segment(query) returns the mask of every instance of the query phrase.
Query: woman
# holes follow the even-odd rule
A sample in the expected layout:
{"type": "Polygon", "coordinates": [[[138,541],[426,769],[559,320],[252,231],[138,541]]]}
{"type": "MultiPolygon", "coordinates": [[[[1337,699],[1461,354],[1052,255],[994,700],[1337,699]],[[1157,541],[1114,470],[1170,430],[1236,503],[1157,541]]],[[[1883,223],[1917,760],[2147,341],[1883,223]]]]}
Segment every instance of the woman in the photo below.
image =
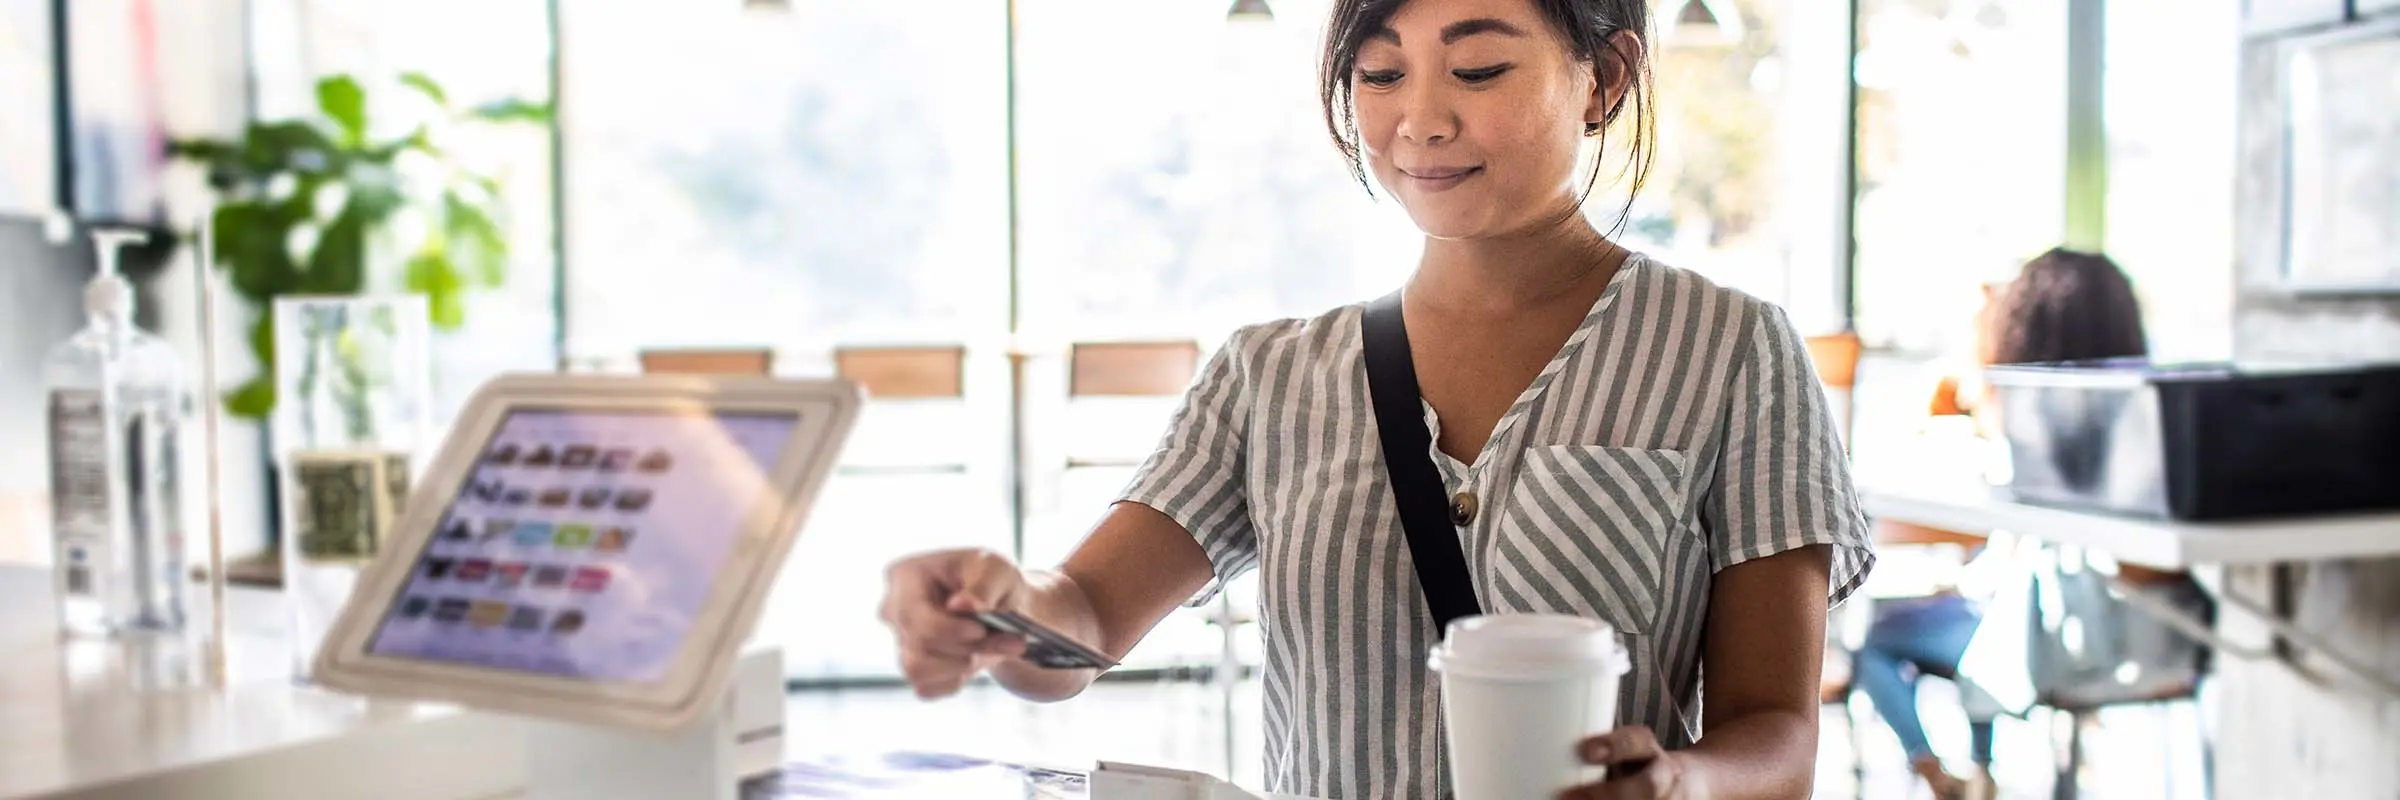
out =
{"type": "MultiPolygon", "coordinates": [[[[1608,783],[1576,788],[1575,797],[1805,797],[1816,751],[1819,648],[1828,605],[1854,588],[1873,561],[1838,441],[1800,339],[1777,308],[1619,248],[1581,212],[1612,127],[1634,131],[1627,154],[1637,178],[1648,164],[1648,0],[1338,0],[1330,20],[1319,85],[1333,139],[1362,181],[1371,174],[1426,235],[1420,260],[1400,302],[1433,441],[1430,456],[1458,505],[1456,533],[1486,612],[1567,612],[1602,618],[1630,635],[1621,727],[1580,747],[1581,758],[1612,767],[1608,783]]],[[[884,615],[897,633],[903,670],[922,696],[946,696],[987,668],[1011,692],[1040,701],[1073,697],[1094,680],[1093,672],[1044,670],[1014,658],[1023,645],[958,617],[974,610],[1013,609],[1120,656],[1179,602],[1205,603],[1225,578],[1261,569],[1266,652],[1267,779],[1273,791],[1325,797],[1434,798],[1446,793],[1439,698],[1424,660],[1438,636],[1415,577],[1383,464],[1362,359],[1359,305],[1307,319],[1270,322],[1238,331],[1205,368],[1155,453],[1081,546],[1055,571],[1028,572],[992,552],[936,552],[894,565],[884,615]]]]}
{"type": "MultiPolygon", "coordinates": [[[[2146,355],[2139,302],[2127,277],[2106,256],[2054,249],[2028,262],[2011,284],[1989,295],[1979,321],[1977,362],[1985,365],[2056,362],[2146,355]]],[[[1977,603],[1955,591],[1891,604],[1880,610],[1854,660],[1856,682],[1900,740],[1914,770],[1939,798],[1992,795],[1993,724],[1988,720],[1971,722],[1971,759],[1976,766],[1972,782],[1950,774],[1931,749],[1916,707],[1915,678],[1922,673],[1953,679],[1983,616],[1977,603]]],[[[1946,381],[1938,388],[1934,408],[1975,413],[1987,426],[1998,424],[1997,416],[1983,411],[1975,391],[1959,389],[1961,382],[1946,381]]],[[[1942,538],[1943,531],[1918,531],[1919,537],[1942,538]]],[[[1980,538],[1949,534],[1951,538],[1980,544],[1980,538]]],[[[2144,571],[2126,566],[2127,578],[2144,571]]]]}

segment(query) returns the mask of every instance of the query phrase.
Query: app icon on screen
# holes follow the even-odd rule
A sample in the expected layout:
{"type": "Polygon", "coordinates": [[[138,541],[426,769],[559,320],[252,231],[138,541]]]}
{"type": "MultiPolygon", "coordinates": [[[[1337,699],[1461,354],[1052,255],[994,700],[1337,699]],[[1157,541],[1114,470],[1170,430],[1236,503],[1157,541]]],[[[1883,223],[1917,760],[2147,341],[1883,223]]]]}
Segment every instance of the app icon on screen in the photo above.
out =
{"type": "Polygon", "coordinates": [[[462,598],[445,598],[438,601],[433,614],[435,621],[445,623],[457,623],[465,620],[469,613],[471,603],[467,600],[462,598]]]}
{"type": "Polygon", "coordinates": [[[406,619],[413,619],[425,616],[431,609],[432,603],[429,599],[419,596],[413,596],[405,599],[400,608],[400,615],[406,619]]]}
{"type": "Polygon", "coordinates": [[[443,532],[443,539],[451,541],[468,541],[474,538],[470,523],[462,519],[453,519],[443,532]]]}
{"type": "Polygon", "coordinates": [[[468,559],[461,562],[457,568],[457,580],[464,582],[479,582],[488,578],[493,565],[492,561],[485,559],[468,559]]]}
{"type": "Polygon", "coordinates": [[[510,506],[524,506],[533,500],[531,490],[521,487],[513,487],[506,490],[503,500],[504,504],[510,506]]]}
{"type": "Polygon", "coordinates": [[[541,445],[536,447],[531,454],[525,457],[523,464],[529,467],[547,467],[552,466],[556,463],[557,455],[554,449],[548,445],[541,445]]]}
{"type": "Polygon", "coordinates": [[[525,631],[536,631],[541,629],[545,620],[545,611],[537,607],[527,606],[519,606],[512,611],[506,626],[512,630],[525,631]]]}
{"type": "Polygon", "coordinates": [[[640,461],[637,468],[641,472],[654,474],[667,472],[671,469],[673,462],[672,456],[664,450],[651,450],[640,461]]]}
{"type": "Polygon", "coordinates": [[[617,492],[615,506],[617,510],[627,512],[638,512],[648,508],[653,498],[652,490],[644,488],[627,488],[617,492]]]}
{"type": "Polygon", "coordinates": [[[489,481],[477,481],[470,484],[468,491],[469,496],[478,501],[486,503],[498,503],[503,501],[507,489],[501,480],[491,480],[489,481]]]}
{"type": "Polygon", "coordinates": [[[585,623],[585,614],[579,610],[570,609],[559,612],[554,618],[551,625],[551,633],[559,635],[571,635],[581,630],[585,623]]]}
{"type": "Polygon", "coordinates": [[[608,569],[596,567],[584,567],[575,570],[570,588],[577,592],[595,593],[605,590],[610,576],[608,569]]]}
{"type": "Polygon", "coordinates": [[[593,468],[598,458],[597,448],[589,445],[574,445],[566,448],[560,459],[560,468],[565,469],[577,470],[593,468]]]}
{"type": "Polygon", "coordinates": [[[572,497],[572,491],[563,487],[557,487],[542,491],[538,498],[538,504],[545,508],[562,508],[568,505],[572,497]]]}
{"type": "Polygon", "coordinates": [[[536,565],[533,570],[533,583],[538,588],[556,588],[561,586],[567,581],[568,571],[565,567],[556,565],[536,565]]]}
{"type": "Polygon", "coordinates": [[[470,626],[481,629],[487,629],[499,627],[505,623],[510,613],[510,604],[494,601],[474,602],[467,616],[467,621],[470,626]]]}
{"type": "Polygon", "coordinates": [[[634,533],[630,529],[619,527],[612,527],[602,531],[596,540],[594,546],[595,551],[613,553],[627,550],[634,533]]]}
{"type": "Polygon", "coordinates": [[[449,576],[455,564],[454,559],[444,558],[430,558],[425,560],[425,577],[431,580],[440,580],[449,576]]]}
{"type": "Polygon", "coordinates": [[[597,510],[606,506],[611,495],[611,490],[606,487],[589,487],[580,491],[577,498],[578,505],[584,510],[597,510]]]}
{"type": "Polygon", "coordinates": [[[521,447],[514,443],[506,443],[499,446],[490,456],[488,460],[492,464],[505,466],[515,464],[521,456],[521,447]]]}
{"type": "Polygon", "coordinates": [[[495,585],[502,588],[515,588],[521,585],[530,568],[528,564],[521,562],[501,562],[495,565],[495,585]]]}
{"type": "Polygon", "coordinates": [[[553,534],[553,525],[543,522],[523,522],[513,528],[513,542],[519,546],[536,547],[548,544],[553,534]]]}
{"type": "Polygon", "coordinates": [[[601,473],[618,473],[634,467],[635,457],[634,451],[629,448],[611,448],[603,453],[598,468],[601,473]]]}
{"type": "Polygon", "coordinates": [[[517,525],[513,519],[493,518],[485,521],[483,534],[481,538],[484,542],[508,537],[517,525]]]}
{"type": "Polygon", "coordinates": [[[594,534],[593,529],[586,525],[570,524],[559,526],[555,541],[556,546],[565,549],[580,549],[590,545],[594,534]]]}

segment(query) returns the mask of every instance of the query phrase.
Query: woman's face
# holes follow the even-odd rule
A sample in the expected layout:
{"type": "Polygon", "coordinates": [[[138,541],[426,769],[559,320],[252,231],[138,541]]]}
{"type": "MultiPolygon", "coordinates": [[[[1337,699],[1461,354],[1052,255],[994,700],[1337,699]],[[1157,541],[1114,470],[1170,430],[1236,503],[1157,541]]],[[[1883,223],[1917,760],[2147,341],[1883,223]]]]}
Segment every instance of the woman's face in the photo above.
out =
{"type": "Polygon", "coordinates": [[[1619,88],[1603,95],[1592,63],[1579,58],[1528,0],[1412,0],[1362,45],[1351,80],[1357,122],[1369,170],[1428,236],[1449,240],[1511,234],[1558,218],[1577,204],[1579,151],[1587,121],[1598,121],[1619,88]]]}

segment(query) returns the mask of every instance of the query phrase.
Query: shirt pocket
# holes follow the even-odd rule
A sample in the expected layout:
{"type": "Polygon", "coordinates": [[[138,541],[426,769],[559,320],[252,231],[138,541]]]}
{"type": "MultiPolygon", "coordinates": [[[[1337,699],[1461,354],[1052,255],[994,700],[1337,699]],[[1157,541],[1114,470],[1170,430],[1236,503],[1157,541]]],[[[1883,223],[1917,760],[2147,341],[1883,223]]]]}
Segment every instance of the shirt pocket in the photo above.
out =
{"type": "Polygon", "coordinates": [[[1487,594],[1498,612],[1560,613],[1606,620],[1623,633],[1651,633],[1658,613],[1668,539],[1684,528],[1686,456],[1679,451],[1572,445],[1527,447],[1486,560],[1492,565],[1487,594]]]}

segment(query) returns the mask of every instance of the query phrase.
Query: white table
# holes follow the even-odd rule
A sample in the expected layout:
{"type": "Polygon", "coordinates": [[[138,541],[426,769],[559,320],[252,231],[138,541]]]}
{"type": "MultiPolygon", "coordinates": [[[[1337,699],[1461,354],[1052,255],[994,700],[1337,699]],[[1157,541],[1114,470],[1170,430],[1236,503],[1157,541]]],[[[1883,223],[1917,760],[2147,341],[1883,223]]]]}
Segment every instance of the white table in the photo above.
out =
{"type": "Polygon", "coordinates": [[[1976,480],[1935,473],[1929,478],[1895,480],[1893,476],[1862,486],[1864,504],[1870,517],[1974,534],[2000,530],[2105,552],[2121,562],[2163,569],[2183,569],[2202,564],[2248,564],[2400,556],[2400,513],[2376,513],[2253,521],[2197,523],[2099,514],[2022,504],[1996,498],[1990,487],[1976,480]]]}
{"type": "Polygon", "coordinates": [[[293,684],[276,594],[239,588],[229,593],[231,662],[225,689],[182,683],[138,663],[163,654],[99,642],[61,642],[56,634],[50,576],[44,568],[0,564],[0,709],[0,798],[159,798],[270,800],[281,798],[488,798],[515,790],[525,773],[522,725],[511,718],[426,705],[366,701],[293,684]]]}

